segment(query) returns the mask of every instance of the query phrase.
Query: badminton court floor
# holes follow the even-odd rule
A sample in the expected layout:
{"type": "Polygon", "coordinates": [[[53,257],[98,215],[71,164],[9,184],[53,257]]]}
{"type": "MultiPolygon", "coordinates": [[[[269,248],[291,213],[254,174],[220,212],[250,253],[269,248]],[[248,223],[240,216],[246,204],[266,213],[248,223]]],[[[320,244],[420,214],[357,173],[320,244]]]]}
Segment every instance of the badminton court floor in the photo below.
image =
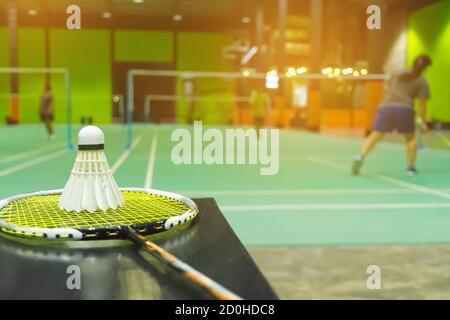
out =
{"type": "MultiPolygon", "coordinates": [[[[181,193],[193,198],[214,197],[228,221],[244,244],[249,247],[286,247],[299,245],[384,244],[444,244],[450,242],[450,150],[426,148],[420,152],[418,162],[419,176],[412,178],[405,177],[405,150],[401,143],[383,142],[366,162],[361,176],[351,176],[349,170],[351,162],[361,143],[361,138],[342,137],[297,131],[282,130],[280,134],[280,168],[278,174],[271,176],[259,175],[259,165],[175,165],[171,160],[171,150],[175,144],[170,138],[175,126],[134,126],[132,149],[124,150],[126,128],[120,125],[101,126],[105,132],[107,157],[119,185],[123,187],[148,187],[181,193]]],[[[0,198],[34,191],[63,188],[72,167],[76,152],[66,150],[65,126],[57,126],[57,139],[51,143],[47,141],[42,127],[38,125],[0,127],[0,198]]]]}

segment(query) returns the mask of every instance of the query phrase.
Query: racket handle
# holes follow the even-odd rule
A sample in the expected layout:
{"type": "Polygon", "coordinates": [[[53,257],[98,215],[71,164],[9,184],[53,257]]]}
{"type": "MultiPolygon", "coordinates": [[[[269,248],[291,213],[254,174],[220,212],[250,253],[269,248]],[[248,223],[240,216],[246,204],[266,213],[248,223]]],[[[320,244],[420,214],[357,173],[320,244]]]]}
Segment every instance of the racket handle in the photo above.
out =
{"type": "Polygon", "coordinates": [[[183,276],[183,278],[196,286],[206,290],[210,295],[219,300],[242,300],[242,298],[232,292],[184,262],[154,243],[142,236],[132,228],[128,227],[124,230],[126,230],[128,238],[134,243],[143,249],[164,264],[183,276]]]}

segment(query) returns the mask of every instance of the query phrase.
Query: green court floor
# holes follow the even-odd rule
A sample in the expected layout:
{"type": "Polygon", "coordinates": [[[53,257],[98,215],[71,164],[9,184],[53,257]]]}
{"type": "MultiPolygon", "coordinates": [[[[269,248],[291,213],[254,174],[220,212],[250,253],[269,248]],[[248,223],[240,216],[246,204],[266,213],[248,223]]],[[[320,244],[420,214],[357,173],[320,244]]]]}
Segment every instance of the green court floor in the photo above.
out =
{"type": "MultiPolygon", "coordinates": [[[[133,148],[127,152],[123,147],[125,143],[125,128],[119,125],[101,126],[106,135],[106,153],[118,184],[123,187],[148,187],[181,193],[194,198],[203,197],[214,197],[237,234],[247,246],[280,246],[326,244],[417,244],[450,242],[450,150],[427,148],[420,153],[418,163],[420,174],[415,179],[404,176],[405,162],[404,146],[399,143],[383,142],[366,161],[362,175],[358,177],[351,176],[349,170],[351,162],[361,143],[361,138],[341,137],[296,131],[280,131],[280,168],[278,174],[273,176],[260,176],[259,165],[174,165],[171,160],[171,149],[176,144],[169,139],[176,126],[135,126],[133,148]]],[[[26,126],[0,127],[0,198],[39,190],[63,188],[72,167],[76,151],[69,152],[65,146],[65,126],[57,127],[57,139],[51,143],[47,141],[42,127],[37,125],[26,126]]]]}

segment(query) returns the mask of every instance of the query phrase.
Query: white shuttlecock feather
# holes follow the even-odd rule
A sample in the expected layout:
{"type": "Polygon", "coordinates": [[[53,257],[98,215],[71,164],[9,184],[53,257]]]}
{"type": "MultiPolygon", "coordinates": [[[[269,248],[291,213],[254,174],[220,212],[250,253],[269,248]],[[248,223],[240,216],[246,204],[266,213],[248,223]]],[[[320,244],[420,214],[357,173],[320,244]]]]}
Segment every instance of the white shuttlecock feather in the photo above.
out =
{"type": "Polygon", "coordinates": [[[101,210],[116,209],[124,205],[124,201],[112,174],[104,151],[104,134],[97,126],[86,126],[80,130],[79,134],[78,149],[79,149],[71,175],[65,187],[59,202],[59,210],[74,211],[78,212],[85,211],[93,212],[97,210],[101,210]]]}

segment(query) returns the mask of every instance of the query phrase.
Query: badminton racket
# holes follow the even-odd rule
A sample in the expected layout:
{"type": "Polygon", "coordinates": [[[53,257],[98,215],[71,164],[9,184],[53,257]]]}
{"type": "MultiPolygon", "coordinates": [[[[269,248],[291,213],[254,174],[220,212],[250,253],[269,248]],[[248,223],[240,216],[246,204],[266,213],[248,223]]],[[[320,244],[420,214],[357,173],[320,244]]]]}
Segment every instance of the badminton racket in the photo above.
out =
{"type": "Polygon", "coordinates": [[[214,298],[222,300],[238,300],[240,297],[171,254],[144,236],[171,230],[189,223],[198,215],[198,208],[192,200],[177,194],[156,190],[129,188],[121,190],[126,206],[114,210],[87,212],[73,212],[61,211],[58,207],[58,203],[62,190],[47,191],[20,195],[5,199],[0,201],[0,231],[14,237],[55,241],[76,241],[122,239],[129,240],[147,252],[164,266],[180,275],[182,280],[208,293],[214,298]]]}

